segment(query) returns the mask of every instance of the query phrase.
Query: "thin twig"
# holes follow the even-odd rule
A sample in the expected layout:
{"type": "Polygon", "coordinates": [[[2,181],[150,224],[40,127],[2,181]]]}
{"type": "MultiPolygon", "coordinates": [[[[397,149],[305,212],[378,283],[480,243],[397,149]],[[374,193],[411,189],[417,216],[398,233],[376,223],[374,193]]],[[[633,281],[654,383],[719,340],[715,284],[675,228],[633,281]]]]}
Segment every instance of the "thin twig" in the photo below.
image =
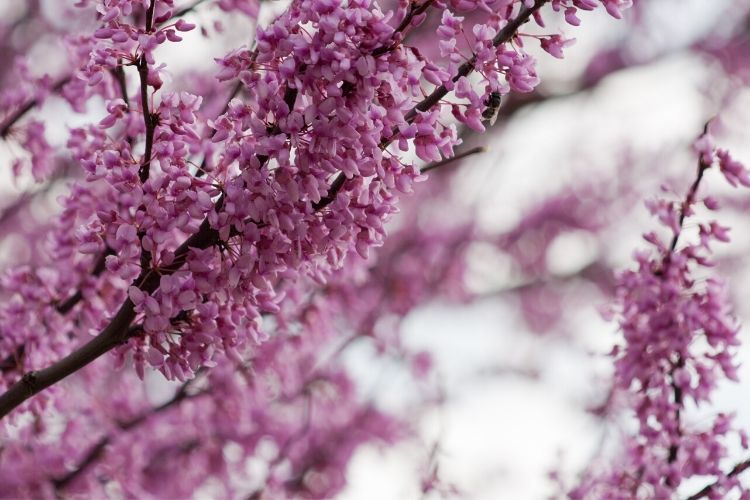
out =
{"type": "MultiPolygon", "coordinates": [[[[708,497],[711,493],[713,489],[719,485],[720,481],[717,481],[713,483],[708,485],[696,493],[686,498],[686,500],[698,500],[702,498],[708,497]]],[[[750,468],[750,459],[749,459],[735,465],[733,469],[727,474],[727,477],[730,478],[734,477],[740,474],[746,470],[750,468]]]]}
{"type": "MultiPolygon", "coordinates": [[[[156,122],[156,117],[149,111],[149,99],[148,86],[149,68],[145,52],[138,59],[136,63],[140,81],[141,106],[143,114],[146,133],[145,144],[145,150],[139,171],[139,176],[141,183],[145,183],[149,179],[149,174],[156,122]]],[[[151,32],[153,26],[154,8],[155,0],[151,0],[146,15],[146,23],[145,30],[147,33],[151,32]]]]}
{"type": "Polygon", "coordinates": [[[170,20],[182,17],[189,13],[195,11],[197,7],[207,0],[196,0],[193,4],[186,7],[178,11],[173,14],[170,20]]]}
{"type": "MultiPolygon", "coordinates": [[[[493,40],[493,46],[496,47],[511,40],[516,34],[519,28],[529,20],[534,13],[550,0],[535,0],[533,7],[523,7],[516,17],[500,30],[493,40]]],[[[404,119],[406,123],[412,123],[419,113],[427,111],[436,105],[450,92],[444,84],[436,88],[405,115],[404,119]]],[[[333,202],[345,183],[346,179],[343,173],[339,172],[335,177],[326,195],[318,204],[313,206],[316,210],[333,202]]],[[[475,70],[476,60],[476,55],[474,55],[460,66],[457,73],[452,79],[453,84],[461,78],[467,76],[475,70]]],[[[391,132],[389,137],[382,140],[380,146],[383,150],[394,141],[398,133],[398,129],[394,128],[391,132]]]]}
{"type": "MultiPolygon", "coordinates": [[[[203,391],[191,394],[187,391],[190,387],[200,375],[201,371],[199,371],[194,378],[184,382],[170,399],[164,403],[147,411],[128,421],[118,424],[119,428],[124,431],[130,430],[140,425],[152,416],[167,410],[172,407],[177,405],[186,399],[191,398],[204,394],[203,391]]],[[[59,491],[64,488],[84,472],[101,457],[107,445],[111,442],[112,438],[109,434],[101,438],[90,450],[85,456],[83,460],[72,470],[63,476],[52,480],[55,489],[59,491]]]]}
{"type": "Polygon", "coordinates": [[[415,17],[423,13],[433,4],[434,0],[426,0],[421,4],[416,7],[414,2],[410,3],[406,15],[399,25],[396,27],[395,32],[401,34],[401,38],[396,39],[394,43],[384,46],[379,47],[373,51],[372,56],[377,57],[393,50],[400,44],[403,34],[409,26],[414,18],[415,17]]]}
{"type": "Polygon", "coordinates": [[[116,68],[112,69],[111,72],[113,76],[119,87],[122,98],[126,105],[129,110],[130,106],[129,97],[127,91],[125,73],[122,65],[118,64],[116,68]]]}
{"type": "MultiPolygon", "coordinates": [[[[690,187],[681,206],[677,229],[665,255],[660,269],[656,271],[657,276],[664,277],[674,255],[680,237],[683,231],[684,222],[687,216],[696,200],[698,189],[706,171],[712,164],[704,162],[703,154],[699,154],[696,178],[690,187]]],[[[676,372],[684,367],[685,361],[683,357],[678,354],[677,360],[671,363],[669,376],[673,393],[675,408],[675,419],[677,426],[677,441],[671,443],[668,450],[667,462],[672,465],[677,459],[679,448],[679,441],[682,437],[681,422],[681,415],[683,404],[683,391],[676,380],[676,372]]],[[[668,476],[665,480],[666,485],[672,487],[671,480],[668,476]]],[[[704,134],[708,134],[709,120],[704,127],[704,134]]]]}
{"type": "Polygon", "coordinates": [[[425,173],[452,163],[473,155],[486,152],[488,150],[483,146],[479,146],[445,159],[433,162],[421,168],[420,171],[421,173],[425,173]]]}
{"type": "MultiPolygon", "coordinates": [[[[242,80],[238,79],[231,91],[221,111],[218,116],[225,114],[228,110],[231,102],[240,92],[244,84],[243,84],[242,80]]],[[[200,178],[206,173],[205,168],[207,164],[208,154],[206,154],[203,159],[195,174],[195,178],[200,178]]],[[[210,138],[214,137],[218,131],[218,129],[214,129],[210,134],[210,138]]]]}
{"type": "MultiPolygon", "coordinates": [[[[74,294],[67,299],[59,303],[56,308],[59,313],[64,315],[71,311],[83,298],[81,287],[79,287],[74,294]]],[[[91,272],[92,276],[96,277],[100,276],[106,267],[106,258],[110,255],[114,255],[114,250],[107,245],[105,249],[97,260],[91,272]]]]}
{"type": "MultiPolygon", "coordinates": [[[[0,139],[6,138],[15,124],[28,113],[36,107],[41,104],[41,100],[36,99],[32,99],[22,106],[0,123],[0,139]]],[[[50,91],[55,92],[59,91],[63,86],[71,80],[72,76],[68,74],[68,76],[63,77],[51,87],[50,91]]]]}

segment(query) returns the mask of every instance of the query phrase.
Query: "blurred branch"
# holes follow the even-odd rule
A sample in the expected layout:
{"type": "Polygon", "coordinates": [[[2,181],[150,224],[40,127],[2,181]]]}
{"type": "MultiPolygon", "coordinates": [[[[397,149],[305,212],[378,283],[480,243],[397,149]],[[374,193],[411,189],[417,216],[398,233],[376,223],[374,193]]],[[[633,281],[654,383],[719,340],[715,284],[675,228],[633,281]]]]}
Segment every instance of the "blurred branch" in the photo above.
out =
{"type": "Polygon", "coordinates": [[[568,284],[578,280],[584,280],[592,282],[600,286],[606,286],[613,285],[612,280],[612,270],[602,262],[598,260],[594,261],[577,271],[566,274],[541,276],[527,281],[503,287],[483,293],[478,294],[477,298],[486,298],[521,292],[524,291],[546,286],[560,286],[568,284]]]}
{"type": "MultiPolygon", "coordinates": [[[[64,315],[71,311],[83,298],[81,287],[78,288],[73,295],[56,305],[56,308],[59,313],[64,315]]],[[[103,253],[101,253],[97,260],[91,272],[91,276],[96,277],[100,276],[104,271],[106,267],[106,258],[110,255],[114,255],[114,251],[108,245],[103,253]]]]}
{"type": "Polygon", "coordinates": [[[458,154],[452,157],[430,163],[420,169],[420,173],[425,173],[473,155],[486,152],[487,148],[483,146],[479,146],[458,154]]]}
{"type": "MultiPolygon", "coordinates": [[[[523,6],[519,13],[502,28],[492,40],[492,46],[497,47],[513,39],[521,26],[528,22],[532,15],[551,0],[535,0],[530,7],[523,6]]],[[[451,90],[444,84],[437,87],[405,114],[404,120],[407,124],[411,124],[419,114],[430,110],[444,98],[451,90]]],[[[316,210],[328,205],[334,201],[346,182],[346,175],[340,171],[335,177],[331,184],[327,194],[317,203],[312,206],[316,210]]],[[[475,54],[460,66],[456,74],[452,79],[453,83],[471,74],[475,69],[477,58],[475,54]]],[[[385,149],[394,139],[398,133],[398,129],[392,130],[389,137],[382,137],[380,148],[385,149]]]]}
{"type": "Polygon", "coordinates": [[[182,17],[196,10],[197,7],[204,3],[207,0],[196,0],[194,3],[174,13],[171,19],[174,19],[182,17]]]}
{"type": "MultiPolygon", "coordinates": [[[[721,481],[717,481],[713,483],[708,485],[701,490],[694,494],[686,498],[686,500],[697,500],[711,496],[713,492],[713,489],[717,487],[721,481]]],[[[727,478],[732,478],[740,474],[749,468],[750,468],[750,459],[744,461],[739,463],[727,474],[727,478]]]]}
{"type": "MultiPolygon", "coordinates": [[[[7,137],[12,127],[22,118],[33,109],[37,106],[41,104],[41,100],[37,99],[32,99],[23,105],[7,117],[4,121],[0,122],[0,139],[3,139],[7,137]]],[[[58,92],[64,85],[70,81],[73,76],[69,75],[63,77],[51,87],[50,92],[58,92]]]]}
{"type": "MultiPolygon", "coordinates": [[[[188,390],[198,378],[203,373],[199,370],[194,378],[183,383],[170,400],[130,420],[118,424],[119,428],[124,431],[132,429],[140,425],[152,416],[165,411],[179,404],[184,400],[196,397],[206,393],[206,391],[200,391],[193,393],[189,393],[188,390]]],[[[101,457],[106,447],[113,439],[111,435],[106,435],[99,440],[89,451],[74,469],[65,475],[52,480],[55,489],[59,491],[64,488],[84,472],[101,457]]]]}
{"type": "MultiPolygon", "coordinates": [[[[50,178],[42,186],[35,189],[30,189],[21,193],[9,204],[0,210],[0,226],[6,223],[38,197],[47,194],[56,186],[58,182],[68,179],[73,169],[71,164],[66,162],[64,166],[55,172],[55,174],[50,178]]],[[[0,237],[0,241],[8,235],[8,232],[4,232],[0,237]]]]}

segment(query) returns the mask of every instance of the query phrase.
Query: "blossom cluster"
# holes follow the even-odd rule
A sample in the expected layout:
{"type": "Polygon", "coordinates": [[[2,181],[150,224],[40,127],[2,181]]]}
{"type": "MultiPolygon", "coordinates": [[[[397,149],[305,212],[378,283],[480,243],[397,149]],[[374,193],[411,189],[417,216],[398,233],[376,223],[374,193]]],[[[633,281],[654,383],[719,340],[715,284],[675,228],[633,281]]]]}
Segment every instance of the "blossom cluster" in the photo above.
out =
{"type": "Polygon", "coordinates": [[[669,498],[677,492],[683,482],[693,477],[713,477],[711,495],[723,495],[740,486],[738,479],[722,469],[723,461],[728,455],[730,437],[737,437],[743,448],[749,448],[744,432],[734,429],[731,415],[718,413],[708,422],[692,423],[688,409],[708,404],[720,380],[737,381],[737,362],[734,357],[739,341],[739,327],[729,307],[724,285],[716,276],[706,275],[713,264],[711,257],[715,243],[729,241],[729,229],[715,221],[697,222],[697,235],[690,240],[686,232],[686,221],[700,204],[710,211],[718,209],[718,202],[711,196],[700,197],[698,192],[702,179],[712,171],[719,170],[729,185],[750,187],[747,169],[724,150],[717,148],[708,128],[693,145],[698,161],[697,177],[682,201],[659,199],[647,203],[648,209],[669,232],[666,239],[652,231],[643,235],[651,249],[635,254],[637,269],[623,272],[618,279],[615,313],[623,338],[611,353],[615,360],[614,391],[624,394],[637,420],[637,433],[625,442],[622,457],[613,469],[599,474],[591,473],[572,494],[572,498],[625,498],[642,497],[669,498]]]}
{"type": "MultiPolygon", "coordinates": [[[[173,17],[176,9],[172,2],[98,1],[94,6],[101,24],[92,37],[77,38],[75,82],[85,82],[71,102],[89,98],[95,91],[106,98],[106,114],[97,125],[72,129],[68,146],[72,159],[81,165],[87,176],[64,201],[64,210],[48,251],[54,260],[48,267],[16,271],[8,285],[18,289],[12,310],[0,311],[10,322],[25,318],[2,338],[1,356],[12,358],[24,344],[24,358],[2,380],[8,386],[21,372],[43,367],[76,343],[80,333],[100,331],[117,308],[133,318],[133,326],[116,337],[121,361],[131,352],[139,374],[148,365],[183,381],[220,351],[231,355],[248,341],[255,344],[265,338],[262,315],[279,313],[286,284],[308,275],[323,283],[352,249],[364,257],[385,238],[384,224],[395,211],[399,194],[411,192],[413,183],[422,179],[417,166],[405,154],[411,152],[425,162],[449,156],[459,142],[455,126],[442,118],[447,111],[467,125],[477,127],[490,93],[532,90],[538,80],[518,29],[531,16],[542,26],[542,1],[440,4],[415,4],[385,12],[371,0],[352,2],[298,0],[267,27],[259,29],[253,50],[232,53],[222,62],[221,78],[240,78],[243,96],[230,102],[222,115],[209,121],[200,114],[201,97],[188,93],[162,90],[164,66],[156,60],[155,49],[161,44],[178,42],[194,25],[173,17]],[[429,62],[403,39],[433,9],[440,11],[441,56],[429,62]],[[479,23],[455,14],[482,8],[494,12],[479,23]],[[474,40],[469,46],[449,42],[455,38],[474,40]],[[130,92],[127,79],[135,80],[137,92],[130,92]],[[451,91],[460,102],[445,101],[451,91]],[[50,335],[42,324],[57,326],[50,335]],[[468,80],[471,73],[480,75],[479,82],[468,80]],[[35,284],[45,281],[41,294],[35,284]]],[[[552,2],[553,10],[593,9],[595,2],[552,2]]],[[[627,6],[624,1],[604,3],[612,14],[614,5],[627,6]]]]}
{"type": "Polygon", "coordinates": [[[210,491],[213,496],[276,498],[332,498],[344,485],[344,475],[354,452],[363,444],[387,444],[412,434],[411,424],[384,412],[361,394],[344,361],[348,349],[370,342],[377,353],[404,364],[423,384],[431,363],[425,352],[410,350],[399,343],[400,322],[415,308],[438,297],[453,297],[464,288],[465,244],[473,239],[473,227],[462,223],[448,228],[438,218],[426,225],[413,210],[368,261],[351,254],[346,267],[331,277],[323,291],[311,278],[289,287],[272,336],[259,345],[238,352],[239,362],[217,353],[214,367],[203,367],[195,377],[176,387],[159,387],[152,376],[144,385],[131,369],[113,373],[107,364],[91,364],[64,387],[67,397],[53,399],[54,411],[41,412],[35,425],[19,427],[20,434],[5,442],[0,483],[8,494],[19,497],[50,497],[56,494],[96,496],[120,495],[147,498],[190,497],[195,491],[210,491]],[[424,262],[432,272],[420,272],[414,261],[424,262]]]}

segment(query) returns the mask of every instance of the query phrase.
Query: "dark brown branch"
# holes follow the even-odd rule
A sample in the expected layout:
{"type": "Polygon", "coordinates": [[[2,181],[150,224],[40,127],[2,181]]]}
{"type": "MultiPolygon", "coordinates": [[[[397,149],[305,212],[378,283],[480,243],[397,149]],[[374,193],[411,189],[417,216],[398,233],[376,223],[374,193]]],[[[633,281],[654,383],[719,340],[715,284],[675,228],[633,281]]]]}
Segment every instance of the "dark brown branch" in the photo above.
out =
{"type": "Polygon", "coordinates": [[[149,176],[154,134],[156,122],[155,118],[151,113],[149,109],[149,105],[148,84],[147,80],[149,71],[145,56],[141,56],[138,60],[137,67],[140,79],[140,84],[141,104],[146,130],[145,149],[139,172],[139,178],[141,183],[145,183],[149,176]]]}
{"type": "MultiPolygon", "coordinates": [[[[686,500],[698,500],[709,496],[714,488],[718,486],[719,481],[713,483],[708,485],[696,493],[686,498],[686,500]]],[[[728,479],[734,477],[740,474],[746,470],[750,468],[750,459],[744,461],[737,464],[727,475],[728,479]]]]}
{"type": "Polygon", "coordinates": [[[330,187],[328,194],[322,198],[319,202],[313,204],[313,210],[318,211],[325,207],[334,201],[336,196],[343,186],[346,180],[346,176],[342,173],[339,173],[335,178],[330,187]]]}
{"type": "MultiPolygon", "coordinates": [[[[42,390],[56,383],[84,367],[117,346],[127,341],[130,330],[130,325],[135,317],[134,305],[128,297],[106,328],[94,338],[61,360],[42,370],[27,373],[0,396],[0,420],[12,410],[42,390]]],[[[138,286],[143,291],[150,294],[158,288],[161,276],[173,274],[183,266],[191,248],[204,249],[217,244],[220,240],[218,232],[212,228],[207,217],[202,223],[198,231],[185,240],[176,250],[173,262],[168,266],[162,267],[159,274],[144,268],[134,282],[134,286],[138,286]]],[[[217,210],[221,210],[224,200],[223,196],[216,202],[217,210]]]]}
{"type": "MultiPolygon", "coordinates": [[[[682,232],[685,219],[696,199],[699,187],[705,172],[712,164],[704,162],[702,153],[699,157],[696,177],[689,189],[681,206],[678,222],[678,229],[675,233],[665,255],[660,269],[654,273],[658,276],[663,276],[669,266],[682,232]]],[[[671,443],[669,447],[667,461],[671,464],[677,460],[679,449],[679,441],[682,435],[681,426],[681,416],[683,404],[683,391],[676,381],[675,373],[683,367],[686,362],[679,352],[676,361],[671,361],[671,369],[668,375],[671,381],[675,407],[675,419],[677,426],[677,441],[671,443]]],[[[708,134],[709,121],[705,124],[703,133],[708,134]]],[[[673,487],[670,479],[666,478],[665,482],[667,486],[673,487]]]]}
{"type": "MultiPolygon", "coordinates": [[[[703,178],[705,172],[711,165],[704,162],[702,154],[700,155],[697,170],[696,178],[690,187],[681,207],[678,223],[678,227],[680,230],[675,233],[671,242],[667,256],[665,260],[665,267],[668,263],[671,255],[676,249],[677,243],[682,231],[684,221],[691,206],[694,204],[698,189],[703,178]]],[[[705,124],[703,134],[707,134],[710,121],[705,124]]]]}
{"type": "Polygon", "coordinates": [[[401,34],[401,37],[391,44],[377,48],[372,53],[373,57],[377,57],[391,51],[397,47],[401,42],[403,35],[410,24],[415,17],[425,12],[435,0],[426,0],[421,4],[416,7],[414,2],[410,3],[408,10],[404,18],[398,26],[396,27],[395,32],[401,34]]]}
{"type": "MultiPolygon", "coordinates": [[[[498,46],[511,40],[517,33],[518,29],[530,19],[534,13],[550,0],[536,0],[532,7],[523,7],[515,18],[509,22],[504,28],[500,30],[493,40],[493,46],[498,46]]],[[[441,85],[415,106],[406,114],[405,119],[407,123],[413,122],[419,112],[425,112],[436,105],[450,92],[445,85],[441,85]]],[[[335,177],[327,194],[317,205],[324,206],[332,202],[343,187],[346,179],[343,173],[339,173],[335,177]]],[[[460,66],[457,73],[452,80],[455,84],[460,78],[470,75],[474,70],[476,62],[475,55],[460,66]]],[[[394,139],[398,133],[398,129],[393,129],[389,138],[383,139],[380,148],[385,149],[394,139]]]]}
{"type": "MultiPolygon", "coordinates": [[[[0,123],[0,139],[6,138],[10,132],[12,127],[23,117],[41,103],[38,99],[32,99],[22,106],[0,123]]],[[[56,92],[60,90],[64,85],[70,81],[71,77],[70,75],[62,78],[51,88],[51,91],[56,92]]]]}
{"type": "MultiPolygon", "coordinates": [[[[522,8],[518,15],[497,33],[492,42],[494,47],[498,46],[509,41],[516,36],[518,29],[530,19],[534,12],[541,8],[541,7],[550,0],[536,0],[533,6],[529,8],[526,7],[522,8]]],[[[419,112],[424,112],[430,109],[434,106],[450,92],[444,84],[433,90],[433,92],[418,104],[405,116],[405,120],[409,123],[413,121],[419,112]]],[[[469,75],[474,71],[476,62],[476,56],[474,55],[467,61],[460,66],[458,71],[452,80],[455,83],[461,78],[469,75]]]]}
{"type": "Polygon", "coordinates": [[[425,173],[452,163],[473,155],[486,152],[487,148],[479,146],[445,159],[433,162],[421,168],[420,171],[421,173],[425,173]]]}
{"type": "Polygon", "coordinates": [[[186,7],[178,11],[173,14],[170,20],[182,17],[196,10],[197,7],[207,0],[196,0],[193,4],[186,7]]]}
{"type": "Polygon", "coordinates": [[[111,70],[112,75],[117,83],[123,100],[128,108],[130,110],[130,106],[129,97],[127,91],[125,73],[122,65],[118,65],[117,67],[111,70]]]}
{"type": "MultiPolygon", "coordinates": [[[[676,407],[675,412],[675,418],[677,425],[677,430],[678,438],[682,438],[681,419],[681,412],[684,402],[684,396],[682,388],[677,384],[675,374],[679,370],[683,368],[685,364],[684,358],[679,355],[677,361],[672,364],[672,368],[669,375],[671,379],[671,386],[673,391],[674,401],[676,407]]],[[[667,460],[670,464],[676,461],[679,449],[679,442],[674,442],[670,444],[667,460]]],[[[666,480],[667,486],[672,486],[668,477],[666,480]]]]}
{"type": "MultiPolygon", "coordinates": [[[[138,58],[136,65],[140,81],[141,106],[143,114],[146,133],[145,144],[145,150],[139,171],[139,177],[142,184],[148,180],[152,153],[154,134],[157,121],[156,116],[152,115],[149,108],[149,99],[148,86],[149,68],[145,53],[138,58]]],[[[146,33],[151,32],[153,27],[154,7],[155,0],[151,0],[146,15],[146,33]]]]}
{"type": "MultiPolygon", "coordinates": [[[[134,305],[128,297],[106,328],[94,338],[61,360],[42,370],[27,373],[0,396],[0,419],[37,393],[72,374],[127,340],[130,325],[135,317],[134,305]]],[[[171,265],[161,268],[159,274],[144,268],[134,284],[146,293],[151,293],[157,290],[161,275],[171,275],[182,267],[191,248],[204,249],[216,244],[219,240],[218,232],[210,227],[209,220],[205,219],[197,232],[188,238],[175,252],[175,258],[171,265]]],[[[223,196],[217,203],[217,210],[223,205],[223,196]]]]}
{"type": "Polygon", "coordinates": [[[124,340],[123,336],[135,315],[133,303],[128,299],[121,307],[107,327],[98,335],[63,359],[42,370],[29,372],[23,375],[21,379],[0,396],[0,418],[4,417],[12,410],[37,393],[76,372],[118,345],[124,340]]]}
{"type": "MultiPolygon", "coordinates": [[[[242,89],[243,85],[244,85],[242,81],[238,79],[228,97],[219,115],[220,116],[224,114],[228,111],[231,101],[238,95],[242,89]]],[[[195,174],[195,177],[200,178],[206,173],[205,168],[207,164],[208,153],[203,159],[195,174]]],[[[218,129],[214,129],[209,136],[212,138],[216,135],[218,129]]]]}
{"type": "Polygon", "coordinates": [[[145,29],[147,33],[151,32],[153,28],[154,13],[156,0],[151,0],[147,9],[146,16],[146,20],[145,29]]]}
{"type": "MultiPolygon", "coordinates": [[[[64,315],[71,311],[83,298],[82,292],[79,286],[79,289],[74,294],[67,299],[57,305],[56,308],[59,313],[64,315]]],[[[105,269],[106,259],[109,255],[113,255],[114,251],[107,245],[104,252],[99,257],[94,267],[91,272],[92,276],[98,277],[105,269]]]]}
{"type": "MultiPolygon", "coordinates": [[[[203,392],[199,392],[191,394],[187,391],[200,374],[198,372],[195,378],[189,380],[182,384],[170,400],[125,422],[117,424],[122,431],[127,431],[140,425],[153,415],[163,412],[187,399],[203,394],[203,392]]],[[[107,435],[101,438],[89,451],[77,466],[65,475],[51,481],[57,491],[61,490],[82,474],[101,457],[105,450],[107,445],[111,442],[111,436],[107,435]]]]}

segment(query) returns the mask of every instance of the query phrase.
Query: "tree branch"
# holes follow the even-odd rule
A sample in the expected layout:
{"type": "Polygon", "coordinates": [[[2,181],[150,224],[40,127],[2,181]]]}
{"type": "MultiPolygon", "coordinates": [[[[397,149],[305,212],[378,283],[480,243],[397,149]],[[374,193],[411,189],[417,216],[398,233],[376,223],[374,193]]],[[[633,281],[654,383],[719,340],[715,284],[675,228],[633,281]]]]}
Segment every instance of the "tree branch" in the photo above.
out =
{"type": "Polygon", "coordinates": [[[135,315],[133,303],[127,299],[107,327],[98,335],[63,359],[42,370],[28,372],[0,396],[0,419],[7,415],[12,410],[40,391],[56,383],[87,365],[124,341],[123,336],[135,315]]]}
{"type": "MultiPolygon", "coordinates": [[[[686,500],[698,500],[710,496],[713,489],[719,485],[719,480],[713,483],[708,485],[696,493],[686,498],[686,500]]],[[[750,468],[750,459],[744,461],[737,464],[727,475],[728,479],[734,477],[740,474],[746,470],[750,468]]]]}
{"type": "MultiPolygon", "coordinates": [[[[80,286],[79,289],[67,299],[57,305],[56,308],[60,314],[64,315],[71,311],[83,298],[83,296],[80,286]]],[[[114,251],[108,246],[106,246],[105,251],[99,256],[91,273],[92,276],[97,277],[105,270],[107,256],[114,254],[114,251]]]]}
{"type": "Polygon", "coordinates": [[[123,100],[128,109],[130,109],[130,105],[129,98],[127,91],[126,81],[125,74],[123,67],[120,62],[117,67],[111,70],[111,73],[117,83],[123,100]]]}
{"type": "MultiPolygon", "coordinates": [[[[516,34],[519,28],[529,20],[535,11],[541,8],[541,7],[550,0],[535,0],[533,7],[524,7],[520,10],[519,14],[497,33],[492,42],[494,48],[511,40],[516,34]]],[[[405,120],[410,123],[415,119],[418,113],[427,111],[434,106],[450,92],[444,84],[433,90],[433,92],[417,105],[405,116],[405,120]]],[[[461,78],[469,75],[474,71],[476,62],[476,55],[473,55],[470,59],[461,65],[456,75],[453,77],[452,82],[456,82],[461,78]]]]}
{"type": "Polygon", "coordinates": [[[194,11],[200,5],[207,0],[196,0],[193,4],[186,7],[178,11],[173,14],[170,20],[182,17],[189,13],[194,11]]]}
{"type": "Polygon", "coordinates": [[[372,54],[373,57],[378,57],[396,48],[400,43],[403,38],[403,34],[409,26],[413,19],[417,16],[425,12],[432,4],[435,0],[425,0],[421,5],[416,6],[415,2],[411,2],[404,18],[399,25],[395,28],[395,32],[402,34],[401,38],[396,40],[395,42],[389,45],[380,47],[374,50],[372,54]]]}
{"type": "MultiPolygon", "coordinates": [[[[695,201],[698,189],[706,171],[712,164],[704,162],[703,154],[699,154],[696,178],[689,188],[681,207],[677,227],[669,247],[665,255],[660,269],[654,273],[658,276],[663,277],[666,270],[669,266],[682,232],[685,219],[695,201]]],[[[678,353],[677,361],[671,361],[671,368],[669,374],[670,381],[673,393],[675,408],[675,419],[677,426],[677,440],[669,445],[667,461],[670,465],[676,461],[682,436],[681,424],[683,401],[683,390],[676,381],[675,372],[684,367],[685,361],[682,355],[678,353]]],[[[668,476],[665,480],[666,486],[675,487],[668,476]]],[[[703,134],[708,134],[709,120],[704,127],[703,134]]]]}
{"type": "MultiPolygon", "coordinates": [[[[518,29],[530,19],[534,13],[550,0],[535,0],[533,7],[523,7],[515,18],[509,22],[504,28],[500,30],[493,40],[493,46],[496,47],[511,40],[516,34],[518,29]]],[[[427,111],[436,105],[450,92],[445,85],[441,85],[410,110],[404,118],[407,123],[413,122],[419,112],[427,111]]],[[[344,174],[340,172],[334,179],[327,194],[317,205],[321,205],[325,201],[324,206],[331,203],[342,188],[346,179],[344,174]]],[[[473,56],[460,66],[456,75],[452,78],[452,82],[457,82],[460,78],[470,75],[475,69],[476,55],[473,56]]],[[[394,139],[398,133],[397,128],[391,131],[390,137],[382,140],[380,148],[385,149],[394,139]]]]}
{"type": "Polygon", "coordinates": [[[426,165],[420,169],[420,173],[425,173],[452,163],[473,155],[483,153],[488,150],[483,146],[479,146],[445,159],[433,162],[426,165]]]}
{"type": "MultiPolygon", "coordinates": [[[[41,104],[41,101],[37,99],[32,99],[22,106],[0,123],[0,139],[6,138],[10,132],[12,127],[23,117],[37,106],[41,104]]],[[[69,75],[62,78],[49,89],[53,92],[59,91],[64,85],[70,81],[72,77],[69,75]]]]}
{"type": "MultiPolygon", "coordinates": [[[[188,393],[188,389],[195,381],[200,374],[196,374],[196,377],[187,381],[180,386],[171,399],[162,404],[147,411],[128,421],[118,424],[119,428],[125,432],[140,425],[152,416],[167,410],[172,407],[177,405],[186,399],[195,397],[205,393],[200,391],[192,394],[188,393]]],[[[64,488],[83,473],[101,457],[106,447],[112,441],[112,436],[106,434],[92,447],[81,462],[72,470],[66,474],[58,478],[52,480],[53,485],[58,491],[64,488]]]]}
{"type": "MultiPolygon", "coordinates": [[[[138,59],[136,63],[140,81],[140,86],[141,106],[143,114],[146,133],[145,146],[145,150],[139,171],[139,176],[141,183],[145,183],[149,179],[149,174],[156,120],[155,116],[150,113],[149,106],[148,81],[149,69],[145,52],[138,59]]],[[[150,33],[153,26],[154,8],[155,0],[151,0],[146,14],[145,32],[150,33]]]]}
{"type": "MultiPolygon", "coordinates": [[[[65,358],[38,372],[29,372],[0,396],[0,419],[37,393],[72,374],[127,340],[130,325],[135,317],[134,305],[128,297],[122,305],[108,326],[98,335],[65,358]]],[[[211,227],[207,216],[201,224],[198,231],[185,240],[175,252],[174,260],[170,265],[160,268],[159,274],[144,267],[133,285],[149,295],[158,288],[161,276],[171,275],[182,267],[191,248],[203,249],[216,245],[220,240],[218,232],[211,227]]],[[[536,0],[531,8],[523,7],[517,17],[508,23],[498,34],[493,41],[495,46],[510,40],[521,25],[528,21],[532,14],[550,0],[536,0]]],[[[407,114],[407,121],[412,121],[418,112],[427,110],[438,103],[448,92],[444,85],[437,88],[407,114]]],[[[343,185],[346,177],[340,173],[334,181],[327,196],[314,206],[315,210],[320,210],[332,202],[343,185]]],[[[475,56],[469,61],[463,64],[454,80],[471,73],[474,69],[475,56]]],[[[215,210],[221,210],[225,199],[222,194],[217,201],[215,210]]],[[[296,96],[296,89],[288,89],[285,99],[296,96]]],[[[395,131],[389,139],[384,140],[383,147],[388,146],[395,136],[395,131]]]]}
{"type": "MultiPolygon", "coordinates": [[[[218,116],[225,114],[228,110],[231,102],[240,92],[244,84],[241,79],[238,79],[231,91],[222,109],[218,116]]],[[[196,178],[200,178],[206,173],[205,168],[207,164],[208,154],[206,154],[203,159],[200,165],[194,174],[196,178]]],[[[212,138],[217,134],[217,129],[215,129],[210,133],[210,138],[212,138]]]]}
{"type": "MultiPolygon", "coordinates": [[[[15,408],[42,390],[69,376],[127,340],[130,325],[136,315],[132,301],[127,298],[106,328],[98,335],[63,359],[42,370],[27,373],[0,396],[0,420],[15,408]]],[[[219,242],[218,232],[210,227],[209,220],[205,219],[197,232],[189,237],[175,252],[175,258],[171,265],[161,268],[159,274],[144,268],[134,284],[146,293],[152,293],[158,288],[160,276],[173,274],[182,267],[191,248],[204,249],[219,242]]],[[[216,204],[223,204],[223,197],[216,204]]]]}

